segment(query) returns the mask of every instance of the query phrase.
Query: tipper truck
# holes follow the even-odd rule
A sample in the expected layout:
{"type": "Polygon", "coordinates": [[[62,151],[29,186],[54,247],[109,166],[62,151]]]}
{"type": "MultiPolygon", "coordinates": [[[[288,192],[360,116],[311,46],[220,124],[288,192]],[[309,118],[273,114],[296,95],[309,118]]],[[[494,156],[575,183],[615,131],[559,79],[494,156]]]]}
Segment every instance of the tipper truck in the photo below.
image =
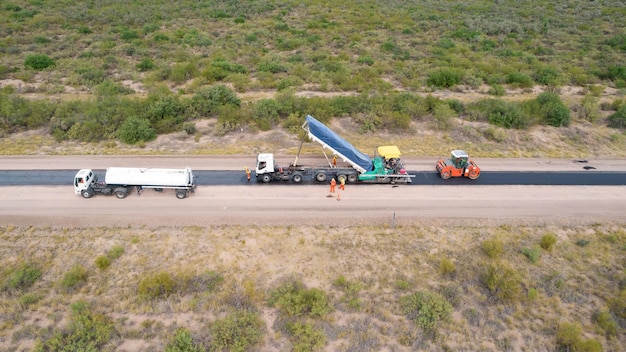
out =
{"type": "Polygon", "coordinates": [[[98,182],[98,176],[90,169],[82,169],[78,171],[74,178],[74,193],[85,198],[91,198],[97,193],[105,195],[115,195],[118,199],[123,199],[134,189],[140,190],[149,188],[159,191],[166,189],[173,189],[177,198],[182,199],[186,198],[191,193],[195,191],[195,186],[193,172],[189,167],[181,169],[137,168],[110,167],[106,170],[104,182],[98,182]]]}
{"type": "Polygon", "coordinates": [[[410,183],[413,176],[408,174],[400,158],[401,153],[396,146],[382,146],[377,148],[376,155],[373,159],[361,152],[322,123],[308,114],[302,127],[310,139],[321,144],[326,160],[329,164],[320,166],[308,166],[298,165],[299,150],[293,163],[284,168],[277,165],[273,153],[262,153],[257,155],[255,174],[258,182],[267,183],[274,181],[289,181],[293,183],[301,183],[305,178],[312,179],[320,183],[335,178],[337,182],[354,183],[410,183]],[[330,161],[324,149],[329,149],[334,155],[350,166],[338,167],[335,162],[330,161]]]}

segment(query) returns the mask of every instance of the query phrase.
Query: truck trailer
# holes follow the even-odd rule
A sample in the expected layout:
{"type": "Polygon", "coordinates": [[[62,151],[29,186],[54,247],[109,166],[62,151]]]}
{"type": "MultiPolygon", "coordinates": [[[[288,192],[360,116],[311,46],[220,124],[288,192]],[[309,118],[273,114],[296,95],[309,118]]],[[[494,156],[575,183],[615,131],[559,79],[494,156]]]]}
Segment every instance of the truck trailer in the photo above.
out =
{"type": "Polygon", "coordinates": [[[195,191],[195,186],[193,172],[189,167],[182,169],[136,168],[110,167],[106,170],[104,182],[98,182],[98,176],[90,169],[82,169],[78,171],[74,178],[74,193],[85,198],[91,198],[97,193],[105,195],[114,195],[119,199],[125,198],[133,189],[137,189],[139,193],[143,189],[153,189],[157,191],[162,191],[165,189],[173,189],[177,198],[182,200],[195,191]]]}
{"type": "Polygon", "coordinates": [[[379,146],[373,159],[361,152],[322,123],[308,114],[302,127],[307,133],[308,138],[320,144],[328,165],[315,166],[297,165],[302,143],[293,163],[286,167],[281,167],[276,163],[273,153],[258,153],[255,173],[257,182],[268,183],[275,181],[288,181],[294,183],[300,183],[307,178],[322,183],[334,177],[338,183],[396,183],[410,183],[413,176],[408,174],[400,158],[401,154],[396,146],[379,146]],[[334,161],[337,156],[349,166],[338,167],[334,161]],[[333,163],[328,157],[324,149],[330,150],[333,154],[333,163]]]}

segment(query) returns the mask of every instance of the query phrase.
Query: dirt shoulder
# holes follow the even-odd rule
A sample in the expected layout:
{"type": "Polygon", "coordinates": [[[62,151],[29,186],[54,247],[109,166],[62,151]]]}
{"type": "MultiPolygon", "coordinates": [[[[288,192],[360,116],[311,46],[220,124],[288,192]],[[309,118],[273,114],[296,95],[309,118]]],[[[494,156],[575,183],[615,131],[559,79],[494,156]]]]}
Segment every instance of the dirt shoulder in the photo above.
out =
{"type": "MultiPolygon", "coordinates": [[[[176,168],[188,166],[195,170],[243,170],[244,166],[255,168],[256,155],[205,156],[201,155],[195,156],[162,155],[156,156],[98,156],[84,155],[62,156],[32,156],[0,156],[0,170],[35,170],[74,169],[78,170],[83,168],[102,169],[113,166],[122,167],[151,167],[176,168]]],[[[626,159],[621,158],[611,159],[583,159],[509,158],[505,159],[491,158],[474,158],[484,172],[493,171],[584,171],[584,166],[593,167],[595,171],[626,171],[626,159]]],[[[411,171],[433,171],[438,157],[405,157],[403,160],[407,169],[411,171]]],[[[327,162],[323,157],[305,156],[298,159],[298,165],[319,165],[327,162]]],[[[294,162],[294,156],[288,155],[276,155],[276,160],[284,166],[294,162]]]]}

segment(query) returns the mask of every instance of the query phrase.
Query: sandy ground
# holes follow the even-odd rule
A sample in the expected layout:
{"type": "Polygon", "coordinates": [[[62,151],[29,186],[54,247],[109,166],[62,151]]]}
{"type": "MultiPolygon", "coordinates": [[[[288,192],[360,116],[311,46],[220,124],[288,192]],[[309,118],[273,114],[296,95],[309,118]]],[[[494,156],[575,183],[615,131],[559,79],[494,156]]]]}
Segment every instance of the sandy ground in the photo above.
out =
{"type": "MultiPolygon", "coordinates": [[[[128,226],[243,224],[300,225],[332,224],[336,225],[373,224],[405,224],[443,221],[458,224],[508,223],[515,222],[527,224],[584,224],[602,221],[619,222],[626,220],[626,186],[452,186],[448,187],[373,185],[348,185],[345,191],[331,195],[327,187],[316,185],[286,186],[282,185],[202,186],[189,199],[177,200],[172,191],[160,193],[147,190],[140,196],[133,194],[122,200],[112,197],[98,196],[88,200],[74,195],[72,187],[68,186],[12,187],[0,187],[0,223],[19,225],[88,226],[128,226]]],[[[234,170],[247,165],[254,166],[254,159],[243,156],[211,157],[142,156],[112,157],[59,156],[55,157],[0,157],[0,169],[78,169],[82,167],[103,168],[110,166],[133,166],[174,167],[188,165],[195,169],[216,170],[234,170]]],[[[580,171],[585,164],[603,171],[626,171],[626,160],[590,160],[584,164],[570,160],[509,159],[505,160],[488,159],[478,161],[483,170],[562,171],[580,171]]],[[[406,167],[411,170],[432,170],[434,160],[425,158],[405,159],[406,167]]]]}
{"type": "MultiPolygon", "coordinates": [[[[0,156],[0,170],[59,169],[74,169],[78,170],[83,168],[104,169],[111,166],[126,167],[154,167],[175,168],[189,166],[195,170],[243,170],[244,165],[254,169],[256,159],[256,155],[244,156],[182,156],[176,155],[142,156],[134,155],[132,156],[0,156]]],[[[626,159],[587,159],[583,160],[569,159],[533,159],[519,158],[497,159],[474,159],[484,172],[497,171],[582,171],[584,166],[593,166],[599,171],[626,171],[626,159]]],[[[413,171],[433,171],[438,157],[403,157],[402,159],[407,169],[413,171]]],[[[326,161],[323,157],[305,157],[298,158],[298,165],[320,165],[326,161]]],[[[294,162],[294,156],[288,155],[275,155],[276,161],[282,165],[287,165],[294,162]]]]}

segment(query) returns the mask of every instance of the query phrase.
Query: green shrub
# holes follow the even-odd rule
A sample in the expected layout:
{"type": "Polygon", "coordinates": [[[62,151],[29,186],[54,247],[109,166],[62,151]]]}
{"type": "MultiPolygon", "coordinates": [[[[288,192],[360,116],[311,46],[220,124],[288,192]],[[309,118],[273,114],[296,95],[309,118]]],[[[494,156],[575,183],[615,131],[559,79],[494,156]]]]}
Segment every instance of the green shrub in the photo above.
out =
{"type": "Polygon", "coordinates": [[[192,337],[191,333],[187,329],[183,328],[178,328],[175,332],[174,336],[168,343],[165,348],[165,352],[200,352],[204,350],[195,344],[192,337]]]}
{"type": "Polygon", "coordinates": [[[494,125],[506,128],[524,129],[528,126],[529,122],[523,112],[516,103],[500,101],[498,102],[500,103],[494,104],[488,112],[488,122],[494,125]]]}
{"type": "Polygon", "coordinates": [[[123,246],[119,245],[115,245],[108,251],[107,256],[112,260],[118,259],[124,252],[125,251],[123,246]]]}
{"type": "Polygon", "coordinates": [[[23,295],[19,298],[19,302],[21,306],[26,307],[30,306],[38,302],[42,299],[42,296],[37,294],[28,293],[23,295]]]}
{"type": "Polygon", "coordinates": [[[101,255],[96,258],[95,261],[96,266],[100,269],[105,269],[109,267],[111,263],[111,261],[107,256],[101,255]]]}
{"type": "Polygon", "coordinates": [[[482,275],[481,280],[492,294],[495,299],[501,301],[511,301],[517,298],[521,291],[521,279],[519,275],[515,270],[500,263],[489,264],[485,269],[482,275]]]}
{"type": "Polygon", "coordinates": [[[595,324],[603,331],[605,335],[609,337],[613,337],[617,336],[618,329],[618,325],[617,321],[613,318],[608,310],[603,310],[595,312],[592,319],[595,324]]]}
{"type": "Polygon", "coordinates": [[[229,105],[235,107],[240,107],[241,102],[234,91],[223,85],[214,85],[216,86],[204,87],[197,90],[191,100],[191,108],[201,117],[210,117],[215,115],[220,107],[229,105]]]}
{"type": "Polygon", "coordinates": [[[557,127],[568,126],[570,122],[570,113],[568,108],[566,107],[557,94],[550,92],[543,92],[531,104],[531,111],[541,116],[543,122],[551,126],[557,127]]]}
{"type": "Polygon", "coordinates": [[[541,255],[541,254],[538,248],[534,247],[535,248],[522,248],[521,250],[522,254],[524,254],[530,262],[534,264],[534,263],[538,262],[541,255]]]}
{"type": "Polygon", "coordinates": [[[558,350],[574,350],[575,346],[581,339],[581,329],[580,325],[564,322],[558,326],[556,333],[556,341],[558,350]]]}
{"type": "Polygon", "coordinates": [[[500,257],[500,256],[503,252],[503,245],[502,241],[499,240],[494,238],[495,239],[485,240],[483,241],[481,246],[484,253],[490,258],[494,259],[500,257]]]}
{"type": "Polygon", "coordinates": [[[306,289],[302,283],[298,281],[291,281],[282,285],[276,289],[270,292],[270,297],[268,302],[272,307],[276,307],[284,314],[288,316],[298,316],[321,317],[332,311],[332,308],[328,298],[322,290],[314,288],[310,289],[306,289]]]}
{"type": "Polygon", "coordinates": [[[622,289],[616,297],[612,298],[609,302],[609,306],[611,310],[615,316],[621,319],[626,319],[626,289],[622,289]]]}
{"type": "Polygon", "coordinates": [[[263,322],[257,313],[245,311],[238,311],[228,315],[224,318],[216,321],[211,325],[210,331],[211,335],[210,346],[210,351],[246,351],[263,340],[264,328],[263,322]]]}
{"type": "Polygon", "coordinates": [[[253,117],[258,127],[262,130],[266,131],[272,128],[279,120],[279,106],[277,102],[273,99],[264,99],[257,101],[254,105],[254,113],[253,117]]]}
{"type": "Polygon", "coordinates": [[[516,85],[523,88],[529,88],[533,86],[534,84],[532,78],[527,75],[521,73],[515,72],[507,74],[506,79],[505,78],[506,83],[516,85]]]}
{"type": "Polygon", "coordinates": [[[13,269],[9,271],[9,273],[3,281],[1,287],[1,291],[14,291],[12,290],[20,291],[25,290],[31,287],[42,275],[41,269],[35,264],[30,262],[26,262],[13,269]]]}
{"type": "Polygon", "coordinates": [[[213,291],[224,282],[224,277],[218,273],[213,271],[207,271],[199,274],[192,275],[186,278],[183,283],[181,283],[182,288],[181,289],[188,293],[203,292],[211,292],[213,291]]]}
{"type": "Polygon", "coordinates": [[[144,72],[151,70],[156,67],[152,59],[148,58],[143,58],[136,66],[137,70],[144,72]]]}
{"type": "Polygon", "coordinates": [[[432,86],[438,88],[449,88],[455,86],[461,82],[462,76],[459,72],[451,70],[445,69],[441,69],[430,73],[427,79],[427,85],[432,86]]]}
{"type": "Polygon", "coordinates": [[[618,128],[626,128],[626,105],[622,105],[615,113],[611,114],[608,118],[608,125],[609,127],[618,128]]]}
{"type": "Polygon", "coordinates": [[[552,233],[548,233],[548,234],[543,235],[540,242],[540,247],[545,250],[550,251],[552,250],[557,241],[556,235],[552,233]]]}
{"type": "Polygon", "coordinates": [[[446,257],[445,257],[440,260],[439,270],[442,276],[454,276],[456,272],[456,270],[454,262],[450,259],[446,257]]]}
{"type": "Polygon", "coordinates": [[[139,296],[143,298],[150,299],[155,299],[161,297],[166,297],[174,293],[175,289],[175,282],[169,274],[165,272],[159,272],[148,276],[140,280],[138,284],[137,291],[139,296]]]}
{"type": "Polygon", "coordinates": [[[73,311],[70,320],[69,326],[64,328],[58,328],[49,339],[37,343],[34,351],[38,352],[59,351],[99,351],[115,336],[116,332],[114,323],[105,315],[92,312],[84,302],[77,302],[71,305],[73,311]]]}
{"type": "Polygon", "coordinates": [[[421,291],[411,295],[402,297],[399,300],[403,313],[419,327],[428,331],[434,330],[440,322],[444,322],[450,319],[452,308],[451,304],[442,296],[436,293],[425,291],[421,291]]]}
{"type": "Polygon", "coordinates": [[[118,136],[121,141],[127,144],[135,144],[139,142],[143,142],[150,141],[155,139],[157,135],[153,128],[150,126],[150,122],[148,120],[139,118],[137,117],[131,116],[123,123],[118,132],[118,136]]]}
{"type": "Polygon", "coordinates": [[[183,124],[183,131],[188,135],[194,135],[197,131],[195,124],[196,123],[191,122],[187,122],[183,124]]]}
{"type": "Polygon", "coordinates": [[[46,69],[50,67],[54,67],[56,64],[54,60],[48,56],[44,54],[33,54],[27,56],[24,62],[24,65],[33,69],[39,71],[46,69]]]}
{"type": "Polygon", "coordinates": [[[435,123],[436,128],[443,131],[448,130],[452,127],[453,121],[453,117],[455,116],[455,112],[446,104],[440,104],[434,107],[433,115],[435,123]]]}
{"type": "Polygon", "coordinates": [[[88,271],[80,264],[74,264],[69,271],[65,273],[59,285],[66,291],[71,291],[81,286],[86,282],[88,275],[88,271]]]}
{"type": "Polygon", "coordinates": [[[558,83],[559,73],[555,68],[550,67],[542,67],[536,70],[534,77],[535,81],[540,84],[547,85],[554,85],[558,83]]]}
{"type": "Polygon", "coordinates": [[[286,326],[291,337],[290,339],[292,343],[292,350],[295,352],[320,351],[322,350],[326,342],[326,337],[323,330],[317,329],[312,324],[297,322],[288,322],[286,326]]]}

